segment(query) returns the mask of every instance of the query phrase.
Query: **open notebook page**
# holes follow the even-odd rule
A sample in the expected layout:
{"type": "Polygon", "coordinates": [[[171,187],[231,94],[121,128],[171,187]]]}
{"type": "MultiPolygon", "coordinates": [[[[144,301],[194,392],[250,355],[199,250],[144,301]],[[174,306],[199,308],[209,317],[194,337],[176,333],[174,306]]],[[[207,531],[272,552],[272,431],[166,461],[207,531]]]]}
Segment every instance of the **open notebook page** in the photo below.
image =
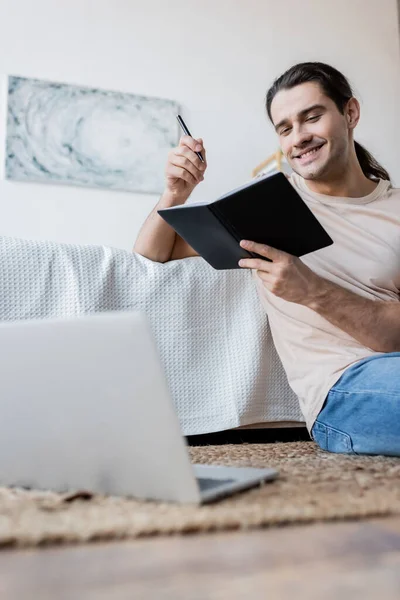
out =
{"type": "MultiPolygon", "coordinates": [[[[267,174],[253,178],[248,182],[234,189],[219,197],[215,200],[199,201],[193,202],[189,202],[185,205],[190,206],[194,206],[211,204],[215,201],[225,198],[234,193],[247,188],[254,184],[275,174],[280,171],[274,170],[272,172],[268,172],[267,174]]],[[[172,209],[175,208],[181,207],[184,205],[176,205],[178,206],[168,207],[172,209]]]]}

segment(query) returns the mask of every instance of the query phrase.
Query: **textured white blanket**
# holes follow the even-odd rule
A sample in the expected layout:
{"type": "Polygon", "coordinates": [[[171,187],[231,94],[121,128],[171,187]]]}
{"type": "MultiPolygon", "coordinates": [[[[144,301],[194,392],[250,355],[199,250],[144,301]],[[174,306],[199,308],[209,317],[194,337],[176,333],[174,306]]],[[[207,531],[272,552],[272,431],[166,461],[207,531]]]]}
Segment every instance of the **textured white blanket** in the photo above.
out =
{"type": "Polygon", "coordinates": [[[0,237],[0,320],[14,320],[71,316],[111,310],[142,310],[148,315],[184,435],[207,433],[259,422],[278,421],[304,421],[295,394],[290,388],[272,340],[267,318],[263,312],[249,271],[215,271],[200,256],[161,264],[154,262],[138,254],[103,246],[75,245],[0,237]]]}

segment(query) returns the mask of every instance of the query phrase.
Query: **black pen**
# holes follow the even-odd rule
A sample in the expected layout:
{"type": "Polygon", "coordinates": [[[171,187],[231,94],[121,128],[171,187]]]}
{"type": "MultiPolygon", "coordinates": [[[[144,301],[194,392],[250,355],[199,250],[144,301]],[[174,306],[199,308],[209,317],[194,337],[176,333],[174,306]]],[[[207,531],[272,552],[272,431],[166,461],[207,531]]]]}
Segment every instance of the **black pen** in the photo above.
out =
{"type": "MultiPolygon", "coordinates": [[[[185,134],[193,138],[188,129],[181,116],[180,115],[176,115],[178,116],[176,117],[181,127],[185,134]]],[[[196,154],[203,163],[204,161],[204,160],[201,153],[199,152],[195,152],[196,154]]]]}

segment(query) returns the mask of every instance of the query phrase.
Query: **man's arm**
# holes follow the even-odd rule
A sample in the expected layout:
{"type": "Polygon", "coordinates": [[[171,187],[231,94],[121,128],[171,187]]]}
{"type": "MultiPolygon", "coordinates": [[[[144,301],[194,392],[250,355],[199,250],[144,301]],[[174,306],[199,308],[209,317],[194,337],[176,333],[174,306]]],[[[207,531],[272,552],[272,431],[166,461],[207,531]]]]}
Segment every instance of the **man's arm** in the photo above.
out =
{"type": "Polygon", "coordinates": [[[132,250],[154,261],[163,263],[171,260],[184,258],[198,255],[157,212],[160,209],[181,205],[187,200],[194,189],[204,178],[204,174],[207,167],[206,152],[201,139],[196,140],[187,135],[182,137],[178,147],[171,150],[168,155],[168,159],[165,172],[166,176],[166,188],[158,203],[152,211],[141,228],[132,250]],[[203,160],[201,162],[198,155],[201,151],[203,160]]]}
{"type": "Polygon", "coordinates": [[[174,260],[186,258],[199,256],[199,254],[182,238],[176,233],[175,241],[170,258],[170,260],[174,260]]]}
{"type": "Polygon", "coordinates": [[[334,325],[346,332],[365,346],[379,352],[393,352],[400,351],[400,302],[376,301],[362,297],[331,282],[321,278],[321,282],[314,294],[313,298],[306,303],[307,306],[325,318],[334,325]]]}
{"type": "Polygon", "coordinates": [[[154,261],[164,263],[170,260],[174,260],[198,255],[175,231],[157,212],[160,209],[170,207],[175,205],[176,201],[172,195],[164,193],[157,204],[152,211],[141,228],[133,248],[133,251],[154,261]]]}
{"type": "Polygon", "coordinates": [[[242,240],[240,244],[243,248],[257,253],[273,262],[268,262],[263,259],[240,259],[239,266],[257,270],[257,275],[269,291],[285,300],[306,306],[319,314],[334,325],[341,329],[365,346],[377,352],[391,352],[400,351],[400,301],[392,301],[370,300],[352,292],[316,274],[298,258],[280,250],[251,241],[242,240]]]}

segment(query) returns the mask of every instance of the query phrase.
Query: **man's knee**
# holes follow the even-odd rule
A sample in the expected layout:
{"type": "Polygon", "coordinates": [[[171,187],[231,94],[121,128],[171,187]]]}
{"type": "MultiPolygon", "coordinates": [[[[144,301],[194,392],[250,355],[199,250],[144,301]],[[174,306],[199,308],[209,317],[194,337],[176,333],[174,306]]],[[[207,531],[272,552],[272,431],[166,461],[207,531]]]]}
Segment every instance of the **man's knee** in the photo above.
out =
{"type": "MultiPolygon", "coordinates": [[[[356,455],[373,455],[400,456],[400,427],[395,427],[390,429],[383,427],[377,422],[363,431],[345,431],[321,422],[317,419],[312,429],[311,434],[313,439],[318,445],[322,449],[329,452],[356,455]]],[[[400,420],[400,405],[398,419],[400,420]]]]}

